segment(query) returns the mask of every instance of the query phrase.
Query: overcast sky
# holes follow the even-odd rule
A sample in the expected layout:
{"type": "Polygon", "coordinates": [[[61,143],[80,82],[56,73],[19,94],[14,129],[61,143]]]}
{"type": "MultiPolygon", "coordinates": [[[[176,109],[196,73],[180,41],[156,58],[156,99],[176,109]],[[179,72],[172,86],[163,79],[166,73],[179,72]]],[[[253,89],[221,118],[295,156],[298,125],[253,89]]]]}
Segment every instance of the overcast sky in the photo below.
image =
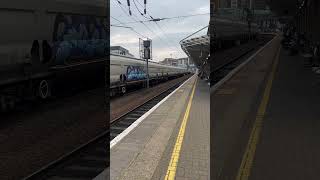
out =
{"type": "MultiPolygon", "coordinates": [[[[187,56],[182,50],[179,44],[179,41],[198,30],[208,25],[210,16],[209,14],[208,15],[196,16],[185,18],[171,19],[158,22],[159,27],[153,22],[144,22],[154,33],[153,33],[141,23],[126,24],[126,26],[132,27],[142,35],[146,36],[152,39],[153,47],[153,60],[160,61],[168,57],[178,58],[187,56]]],[[[196,14],[198,14],[210,13],[210,0],[147,0],[147,12],[154,18],[161,18],[181,16],[196,14]]],[[[110,34],[111,46],[119,45],[129,50],[135,57],[139,57],[139,35],[129,29],[116,27],[111,27],[110,34]]],[[[128,22],[132,22],[138,19],[144,21],[149,20],[140,15],[140,14],[136,9],[133,0],[130,0],[131,9],[133,18],[130,17],[128,11],[127,0],[118,0],[122,3],[123,11],[120,7],[116,0],[110,0],[111,16],[119,20],[124,23],[128,22]]],[[[138,3],[138,2],[143,5],[144,0],[135,0],[136,3],[141,12],[143,9],[138,3]]],[[[120,23],[112,18],[109,21],[114,25],[119,25],[120,23]]],[[[207,28],[196,35],[199,36],[206,34],[207,28]]]]}

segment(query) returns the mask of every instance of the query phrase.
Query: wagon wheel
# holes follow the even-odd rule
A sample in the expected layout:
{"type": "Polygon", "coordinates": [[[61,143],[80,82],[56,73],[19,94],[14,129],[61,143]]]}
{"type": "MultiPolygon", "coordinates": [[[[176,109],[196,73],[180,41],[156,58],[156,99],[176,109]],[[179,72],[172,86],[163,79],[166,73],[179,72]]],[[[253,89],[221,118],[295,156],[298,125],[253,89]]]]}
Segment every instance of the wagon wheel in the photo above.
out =
{"type": "Polygon", "coordinates": [[[47,99],[50,95],[51,91],[49,82],[46,80],[41,80],[38,85],[38,96],[42,99],[47,99]]]}
{"type": "Polygon", "coordinates": [[[126,93],[126,86],[122,86],[121,89],[121,93],[124,94],[126,93]]]}

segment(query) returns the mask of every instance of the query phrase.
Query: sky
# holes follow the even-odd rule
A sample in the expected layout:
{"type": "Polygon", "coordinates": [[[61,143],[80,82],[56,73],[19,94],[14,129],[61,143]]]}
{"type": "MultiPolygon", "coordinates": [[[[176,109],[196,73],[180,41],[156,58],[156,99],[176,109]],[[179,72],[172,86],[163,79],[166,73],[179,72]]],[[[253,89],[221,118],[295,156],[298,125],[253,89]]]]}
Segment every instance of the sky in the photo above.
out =
{"type": "MultiPolygon", "coordinates": [[[[129,50],[130,53],[139,58],[139,38],[143,38],[142,35],[151,39],[152,39],[152,59],[155,61],[161,61],[165,58],[177,58],[188,57],[181,48],[179,42],[187,36],[208,25],[210,16],[209,14],[184,18],[179,18],[164,20],[157,22],[159,26],[158,26],[153,22],[144,22],[145,26],[141,23],[134,23],[126,24],[126,22],[141,21],[146,21],[148,19],[140,15],[134,4],[133,0],[130,0],[130,8],[132,12],[132,16],[130,16],[127,4],[127,0],[110,0],[110,12],[111,16],[110,21],[111,25],[115,25],[122,26],[131,27],[140,34],[138,34],[127,28],[110,26],[110,40],[111,46],[121,46],[129,50]],[[122,5],[119,5],[117,1],[120,1],[122,5]],[[121,22],[125,24],[120,24],[121,22]]],[[[165,18],[198,14],[210,13],[210,0],[147,0],[147,13],[146,17],[149,17],[148,14],[155,18],[165,18]]],[[[135,0],[137,6],[142,13],[143,9],[140,5],[144,5],[144,0],[135,0]]],[[[204,29],[204,30],[193,36],[198,36],[205,35],[208,29],[204,29]]]]}

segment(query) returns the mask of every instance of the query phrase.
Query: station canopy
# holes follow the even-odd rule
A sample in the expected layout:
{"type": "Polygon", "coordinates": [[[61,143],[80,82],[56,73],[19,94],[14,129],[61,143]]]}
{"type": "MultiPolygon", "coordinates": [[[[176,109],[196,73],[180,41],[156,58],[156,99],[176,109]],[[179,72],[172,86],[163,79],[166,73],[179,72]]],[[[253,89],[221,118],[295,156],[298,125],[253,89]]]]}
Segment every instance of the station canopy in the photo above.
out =
{"type": "Polygon", "coordinates": [[[209,57],[210,53],[210,41],[209,30],[207,27],[208,31],[205,35],[200,35],[201,31],[195,33],[180,41],[180,44],[182,49],[191,59],[196,65],[197,67],[206,73],[210,74],[210,68],[208,62],[209,57]]]}

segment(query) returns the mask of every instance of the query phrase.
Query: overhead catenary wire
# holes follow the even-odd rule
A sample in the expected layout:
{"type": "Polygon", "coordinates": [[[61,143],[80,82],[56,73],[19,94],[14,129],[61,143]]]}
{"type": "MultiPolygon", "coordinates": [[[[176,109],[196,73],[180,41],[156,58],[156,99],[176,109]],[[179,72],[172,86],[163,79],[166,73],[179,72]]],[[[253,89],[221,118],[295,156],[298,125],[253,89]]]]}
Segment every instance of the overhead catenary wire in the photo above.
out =
{"type": "Polygon", "coordinates": [[[129,14],[132,15],[132,13],[130,7],[130,0],[127,0],[128,10],[129,8],[129,14]]]}
{"type": "Polygon", "coordinates": [[[147,36],[143,35],[135,30],[134,28],[126,26],[124,25],[126,24],[124,24],[119,20],[118,19],[113,17],[114,16],[110,16],[111,18],[117,21],[121,24],[125,26],[112,25],[110,26],[115,27],[119,27],[131,29],[131,30],[140,36],[144,38],[149,38],[147,36]]]}
{"type": "MultiPolygon", "coordinates": [[[[117,2],[117,3],[123,12],[123,13],[127,15],[127,14],[126,10],[122,7],[122,5],[121,1],[117,0],[116,0],[117,2]]],[[[130,16],[130,13],[129,14],[130,16]]],[[[123,24],[124,24],[124,23],[123,22],[123,24]]]]}
{"type": "MultiPolygon", "coordinates": [[[[148,36],[143,35],[138,32],[133,28],[128,26],[121,26],[112,24],[109,26],[115,27],[119,27],[131,29],[131,30],[140,36],[147,39],[151,39],[147,37],[148,36]]],[[[120,23],[123,25],[125,24],[120,23]]],[[[174,41],[169,41],[172,42],[174,41]]],[[[111,18],[113,18],[112,16],[111,18]]]]}
{"type": "MultiPolygon", "coordinates": [[[[172,50],[174,54],[180,52],[180,46],[179,42],[176,43],[170,39],[165,31],[161,26],[165,24],[159,23],[161,24],[157,23],[160,21],[167,20],[175,19],[192,17],[196,16],[209,15],[210,13],[193,14],[176,16],[172,17],[158,18],[153,18],[149,10],[147,13],[145,9],[145,16],[140,9],[144,6],[138,1],[140,0],[133,0],[133,3],[136,9],[136,11],[128,14],[127,8],[131,8],[128,5],[128,7],[123,3],[120,2],[120,0],[115,0],[119,3],[117,3],[121,9],[124,13],[125,14],[133,20],[132,22],[122,22],[122,25],[127,26],[125,25],[131,24],[135,24],[139,23],[143,25],[148,31],[155,35],[154,39],[158,38],[164,43],[168,46],[168,48],[172,50]],[[154,32],[151,28],[147,26],[146,22],[154,22],[159,30],[160,30],[160,34],[154,32]],[[146,19],[147,20],[140,20],[140,18],[136,16],[136,13],[138,13],[146,19]],[[141,8],[138,7],[137,3],[139,4],[141,8]],[[159,35],[163,34],[163,37],[159,35]],[[149,16],[150,18],[146,17],[149,16]],[[166,40],[162,39],[165,38],[166,40]],[[169,45],[172,44],[174,45],[169,45]]],[[[120,24],[115,24],[110,26],[116,26],[120,24]]],[[[146,3],[144,7],[146,9],[146,3]]],[[[132,6],[131,9],[132,10],[132,6]]]]}
{"type": "MultiPolygon", "coordinates": [[[[196,16],[208,15],[211,13],[203,13],[199,14],[193,14],[189,15],[177,16],[172,17],[158,18],[153,18],[149,20],[141,21],[144,22],[152,22],[166,20],[174,19],[183,18],[193,17],[196,16]]],[[[134,24],[142,22],[140,21],[133,21],[129,22],[124,22],[124,24],[134,24]]]]}
{"type": "MultiPolygon", "coordinates": [[[[124,5],[120,2],[122,1],[116,0],[114,0],[118,2],[118,5],[126,15],[135,21],[135,22],[140,23],[141,23],[145,26],[146,26],[147,29],[149,29],[149,31],[150,31],[149,27],[147,27],[142,21],[138,20],[136,20],[133,16],[137,17],[136,16],[134,13],[132,17],[130,14],[130,16],[127,14],[125,9],[123,8],[125,7],[121,7],[124,5]]],[[[124,25],[125,25],[125,23],[121,23],[124,25]]],[[[114,24],[117,25],[119,24],[114,24]]],[[[151,31],[154,33],[152,30],[151,31]]]]}
{"type": "MultiPolygon", "coordinates": [[[[147,14],[146,8],[147,0],[144,0],[144,14],[147,14]]],[[[143,5],[137,0],[138,4],[143,8],[143,5]]]]}
{"type": "Polygon", "coordinates": [[[165,35],[163,36],[167,36],[166,37],[171,43],[175,44],[167,35],[167,34],[156,21],[155,23],[163,34],[165,35]]]}
{"type": "MultiPolygon", "coordinates": [[[[137,17],[135,18],[140,19],[133,13],[131,14],[134,16],[128,16],[136,22],[138,22],[144,25],[151,33],[155,35],[155,39],[158,38],[168,46],[171,50],[175,52],[177,50],[172,49],[170,45],[164,40],[159,36],[156,34],[158,33],[156,33],[143,22],[144,21],[137,20],[133,17],[137,17]]],[[[118,0],[114,0],[117,1],[119,6],[123,9],[122,5],[123,7],[123,4],[118,0]]],[[[125,14],[127,15],[126,12],[125,14]]],[[[119,24],[114,24],[117,25],[119,24]]],[[[123,24],[125,24],[124,22],[123,24]]]]}
{"type": "MultiPolygon", "coordinates": [[[[175,47],[179,50],[181,49],[177,47],[178,46],[174,44],[177,44],[171,40],[167,35],[167,34],[155,20],[150,13],[147,13],[150,17],[152,20],[160,30],[165,37],[166,37],[169,42],[173,43],[174,47],[175,47]]],[[[141,7],[143,8],[142,4],[137,0],[137,1],[140,6],[141,7]]],[[[134,0],[133,0],[134,2],[136,1],[134,0]]],[[[141,14],[142,16],[144,15],[142,14],[141,14]]],[[[138,7],[137,8],[138,10],[138,7]]]]}
{"type": "MultiPolygon", "coordinates": [[[[133,0],[133,2],[137,10],[140,14],[142,16],[145,18],[150,20],[150,18],[146,17],[140,10],[137,5],[135,0],[133,0]]],[[[145,10],[145,12],[146,12],[146,11],[145,10]]]]}

